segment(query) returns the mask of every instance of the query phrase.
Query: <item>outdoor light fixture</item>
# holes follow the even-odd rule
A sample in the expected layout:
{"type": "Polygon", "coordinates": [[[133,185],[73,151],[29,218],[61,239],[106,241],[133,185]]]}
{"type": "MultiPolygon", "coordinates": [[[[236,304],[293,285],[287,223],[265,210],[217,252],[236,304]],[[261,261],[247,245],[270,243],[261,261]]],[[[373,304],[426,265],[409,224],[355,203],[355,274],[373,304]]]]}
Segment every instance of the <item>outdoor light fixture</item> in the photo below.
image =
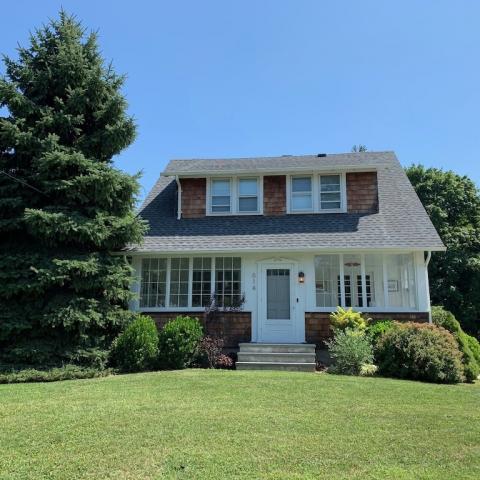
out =
{"type": "Polygon", "coordinates": [[[302,271],[298,273],[298,282],[302,284],[304,283],[304,280],[305,276],[304,271],[303,273],[302,271]]]}

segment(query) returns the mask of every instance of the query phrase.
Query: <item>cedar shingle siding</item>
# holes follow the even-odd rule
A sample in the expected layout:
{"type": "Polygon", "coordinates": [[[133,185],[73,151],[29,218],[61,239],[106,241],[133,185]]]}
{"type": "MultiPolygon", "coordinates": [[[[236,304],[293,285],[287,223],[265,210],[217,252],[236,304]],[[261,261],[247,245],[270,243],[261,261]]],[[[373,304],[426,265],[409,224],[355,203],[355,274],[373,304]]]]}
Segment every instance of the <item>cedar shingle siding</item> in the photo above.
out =
{"type": "Polygon", "coordinates": [[[182,218],[193,218],[204,217],[206,214],[206,178],[185,178],[180,180],[182,191],[181,200],[182,218]]]}
{"type": "Polygon", "coordinates": [[[264,215],[269,216],[284,215],[286,212],[286,175],[277,175],[275,176],[265,176],[263,182],[263,193],[264,215]]]}
{"type": "Polygon", "coordinates": [[[374,213],[378,212],[378,197],[377,174],[376,172],[358,172],[356,173],[347,173],[346,176],[347,202],[347,207],[348,213],[374,213]]]}

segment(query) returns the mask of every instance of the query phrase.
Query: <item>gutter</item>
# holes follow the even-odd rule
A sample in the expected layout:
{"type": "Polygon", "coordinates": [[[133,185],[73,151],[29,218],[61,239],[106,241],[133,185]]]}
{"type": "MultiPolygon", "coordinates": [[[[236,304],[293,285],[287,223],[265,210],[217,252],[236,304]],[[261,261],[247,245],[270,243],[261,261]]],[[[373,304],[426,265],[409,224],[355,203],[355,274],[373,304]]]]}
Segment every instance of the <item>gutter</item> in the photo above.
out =
{"type": "Polygon", "coordinates": [[[425,272],[427,287],[427,291],[428,299],[427,297],[428,307],[429,323],[432,324],[431,302],[430,299],[430,287],[429,283],[428,266],[431,259],[432,253],[431,251],[427,251],[427,256],[425,260],[425,272]]]}
{"type": "Polygon", "coordinates": [[[176,175],[175,178],[177,186],[177,193],[178,199],[177,206],[178,204],[177,211],[177,220],[181,220],[182,210],[182,192],[180,180],[178,175],[176,175]]]}

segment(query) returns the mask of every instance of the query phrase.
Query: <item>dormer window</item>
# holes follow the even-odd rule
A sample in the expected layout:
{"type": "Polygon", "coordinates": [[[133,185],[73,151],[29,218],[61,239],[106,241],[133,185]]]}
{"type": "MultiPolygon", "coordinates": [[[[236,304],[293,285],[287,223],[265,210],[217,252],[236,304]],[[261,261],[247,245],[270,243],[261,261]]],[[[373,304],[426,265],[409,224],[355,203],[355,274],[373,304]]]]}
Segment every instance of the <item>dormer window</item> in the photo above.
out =
{"type": "Polygon", "coordinates": [[[258,178],[240,178],[238,181],[238,211],[242,213],[258,213],[258,178]]]}
{"type": "Polygon", "coordinates": [[[307,176],[305,177],[292,177],[291,182],[291,188],[292,192],[291,199],[291,208],[292,212],[298,212],[296,211],[305,212],[313,210],[312,193],[312,176],[307,176]]]}
{"type": "Polygon", "coordinates": [[[294,175],[290,176],[289,187],[289,193],[287,209],[287,213],[325,213],[346,212],[346,195],[345,178],[344,174],[319,174],[317,175],[294,175]]]}
{"type": "Polygon", "coordinates": [[[211,184],[211,213],[231,213],[231,179],[212,179],[211,184]]]}
{"type": "Polygon", "coordinates": [[[252,215],[263,213],[262,202],[262,183],[259,177],[234,177],[230,178],[210,178],[208,184],[208,215],[252,215]]]}

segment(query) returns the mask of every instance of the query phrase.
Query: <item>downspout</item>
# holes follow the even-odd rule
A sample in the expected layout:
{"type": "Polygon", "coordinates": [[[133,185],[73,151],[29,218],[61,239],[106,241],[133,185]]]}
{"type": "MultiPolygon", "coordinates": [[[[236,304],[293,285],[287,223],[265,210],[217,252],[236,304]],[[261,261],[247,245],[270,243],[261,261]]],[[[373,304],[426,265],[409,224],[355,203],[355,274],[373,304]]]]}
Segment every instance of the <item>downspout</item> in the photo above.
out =
{"type": "Polygon", "coordinates": [[[182,210],[182,192],[180,180],[178,175],[175,176],[177,187],[177,220],[181,220],[182,210]]]}
{"type": "Polygon", "coordinates": [[[430,298],[430,287],[429,283],[428,266],[431,259],[431,251],[427,251],[427,256],[425,260],[425,274],[426,278],[427,294],[428,310],[429,318],[429,322],[431,325],[432,321],[431,305],[430,298]]]}

